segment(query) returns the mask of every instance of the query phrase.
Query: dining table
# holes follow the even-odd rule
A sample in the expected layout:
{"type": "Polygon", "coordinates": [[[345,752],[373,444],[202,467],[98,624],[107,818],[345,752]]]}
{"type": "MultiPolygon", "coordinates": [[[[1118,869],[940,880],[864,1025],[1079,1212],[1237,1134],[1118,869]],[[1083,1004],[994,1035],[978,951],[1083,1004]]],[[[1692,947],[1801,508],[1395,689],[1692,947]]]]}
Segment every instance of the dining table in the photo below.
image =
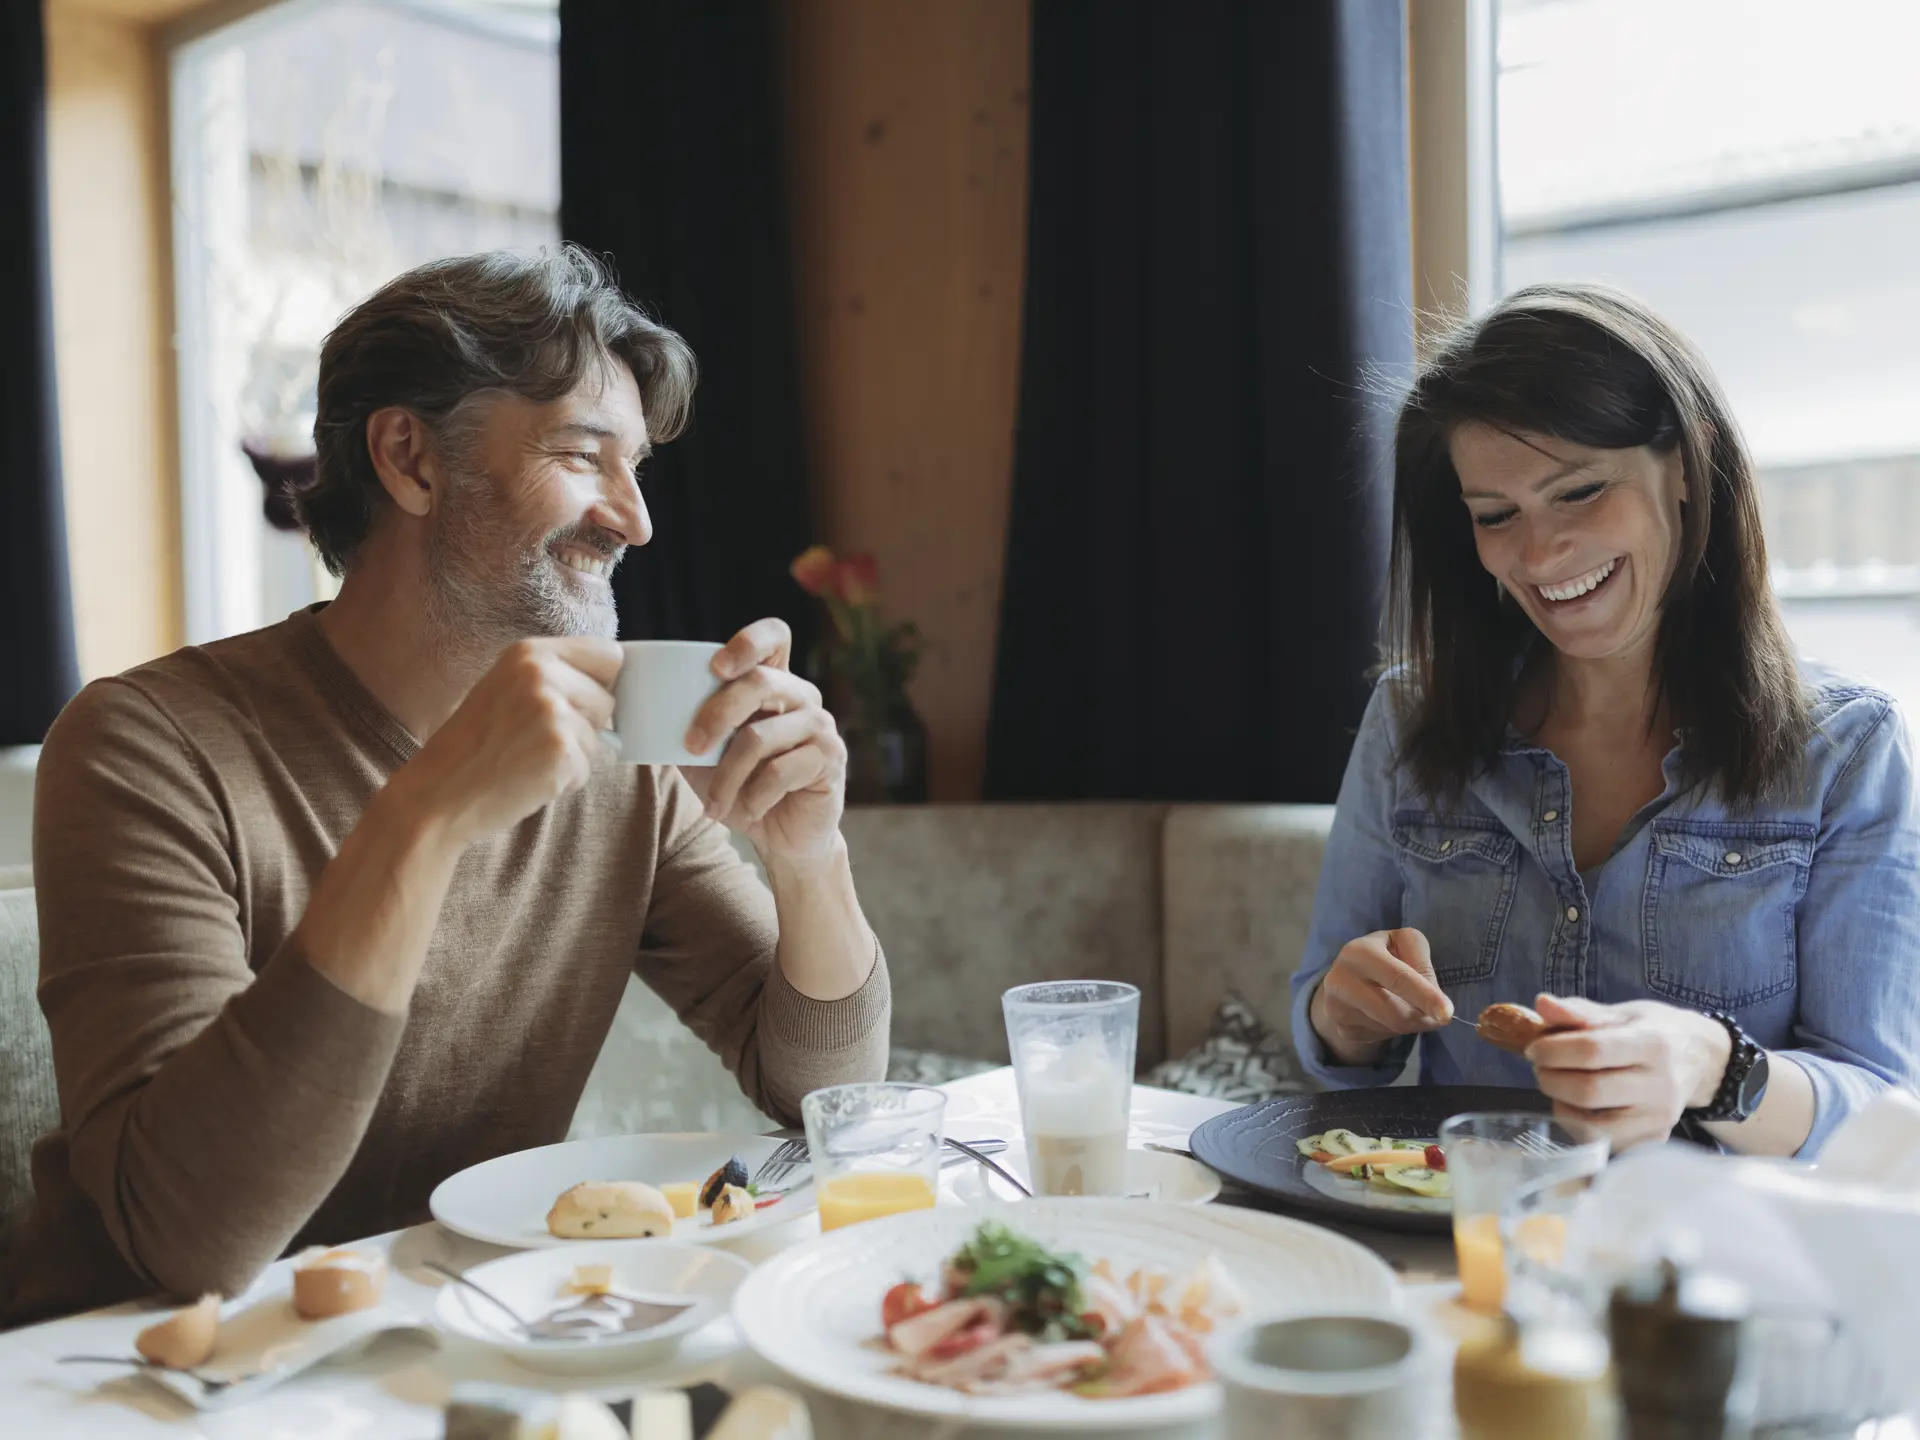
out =
{"type": "MultiPolygon", "coordinates": [[[[781,1385],[806,1399],[818,1440],[968,1440],[987,1435],[1017,1440],[1024,1432],[892,1413],[820,1393],[773,1369],[743,1344],[730,1318],[717,1319],[685,1340],[672,1358],[633,1373],[570,1378],[525,1370],[491,1349],[427,1327],[442,1278],[433,1266],[462,1270],[510,1251],[463,1237],[431,1221],[349,1243],[389,1259],[388,1305],[418,1314],[423,1327],[391,1331],[226,1410],[198,1410],[138,1372],[62,1364],[62,1356],[132,1354],[134,1335],[156,1317],[154,1303],[127,1303],[0,1333],[0,1436],[52,1440],[131,1440],[142,1437],[198,1437],[213,1440],[441,1440],[444,1408],[456,1387],[476,1383],[539,1391],[586,1391],[612,1401],[645,1389],[712,1383],[733,1394],[757,1384],[781,1385]]],[[[1445,1345],[1455,1344],[1483,1323],[1456,1305],[1452,1247],[1447,1238],[1354,1228],[1346,1232],[1384,1257],[1401,1281],[1407,1309],[1445,1345]]],[[[947,1084],[946,1133],[960,1140],[1005,1138],[1016,1148],[1024,1143],[1013,1070],[1002,1067],[947,1084]]],[[[1237,1104],[1138,1085],[1132,1095],[1129,1143],[1184,1150],[1194,1129],[1237,1104]]],[[[751,1264],[761,1263],[820,1234],[816,1213],[730,1241],[728,1248],[751,1264]]],[[[1212,1440],[1221,1432],[1213,1421],[1130,1433],[1144,1440],[1212,1440]]],[[[282,1259],[261,1276],[250,1295],[284,1289],[292,1260],[282,1259]]],[[[1881,1426],[1875,1440],[1920,1440],[1913,1429],[1881,1426]]],[[[1228,1185],[1214,1204],[1247,1204],[1258,1200],[1228,1185]]]]}

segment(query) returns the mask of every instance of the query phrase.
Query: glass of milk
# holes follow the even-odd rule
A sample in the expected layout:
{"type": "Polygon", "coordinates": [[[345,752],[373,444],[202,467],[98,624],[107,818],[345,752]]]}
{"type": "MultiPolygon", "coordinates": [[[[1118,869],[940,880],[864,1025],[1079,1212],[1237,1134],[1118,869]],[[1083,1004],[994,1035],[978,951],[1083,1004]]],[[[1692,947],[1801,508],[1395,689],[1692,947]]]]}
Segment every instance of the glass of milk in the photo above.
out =
{"type": "Polygon", "coordinates": [[[1019,986],[1004,992],[1003,1006],[1027,1145],[1031,1186],[1038,1195],[1120,1196],[1124,1191],[1131,1091],[1138,1029],[1139,991],[1133,985],[1102,981],[1054,981],[1019,986]]]}

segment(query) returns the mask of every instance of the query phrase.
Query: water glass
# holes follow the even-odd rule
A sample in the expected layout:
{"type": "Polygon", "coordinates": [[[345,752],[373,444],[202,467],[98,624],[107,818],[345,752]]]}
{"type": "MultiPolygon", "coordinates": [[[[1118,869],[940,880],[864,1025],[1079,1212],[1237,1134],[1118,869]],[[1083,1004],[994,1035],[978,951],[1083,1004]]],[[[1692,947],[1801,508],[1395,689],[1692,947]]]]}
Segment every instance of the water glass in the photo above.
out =
{"type": "MultiPolygon", "coordinates": [[[[1452,1185],[1455,1243],[1465,1305],[1486,1314],[1500,1314],[1506,1297],[1507,1258],[1500,1220],[1510,1200],[1521,1190],[1548,1180],[1592,1176],[1605,1165],[1609,1148],[1606,1139],[1574,1128],[1543,1113],[1478,1113],[1453,1117],[1441,1127],[1440,1139],[1452,1185]]],[[[1511,1242],[1541,1265],[1559,1265],[1568,1232],[1563,1214],[1545,1213],[1531,1216],[1512,1230],[1511,1242]]]]}
{"type": "Polygon", "coordinates": [[[889,1083],[859,1083],[812,1091],[801,1104],[823,1231],[907,1210],[930,1208],[935,1203],[944,1139],[945,1093],[932,1087],[889,1083]]]}
{"type": "Polygon", "coordinates": [[[1026,1140],[1032,1189],[1039,1195],[1119,1196],[1125,1193],[1125,1170],[1140,994],[1136,987],[1118,982],[1073,980],[1022,985],[1004,992],[1003,1007],[1026,1140]]]}

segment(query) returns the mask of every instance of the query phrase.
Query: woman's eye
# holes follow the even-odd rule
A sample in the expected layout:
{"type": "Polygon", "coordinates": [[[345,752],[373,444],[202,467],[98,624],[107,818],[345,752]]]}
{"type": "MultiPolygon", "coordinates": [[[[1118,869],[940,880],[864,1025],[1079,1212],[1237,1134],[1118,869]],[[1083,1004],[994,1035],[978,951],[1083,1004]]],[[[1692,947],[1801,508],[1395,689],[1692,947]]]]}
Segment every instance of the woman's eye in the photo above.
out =
{"type": "Polygon", "coordinates": [[[1567,493],[1561,498],[1570,503],[1583,503],[1598,497],[1607,488],[1601,482],[1575,488],[1567,493]]]}
{"type": "Polygon", "coordinates": [[[1491,530],[1503,527],[1513,519],[1515,512],[1511,511],[1474,515],[1474,522],[1479,528],[1491,530]]]}

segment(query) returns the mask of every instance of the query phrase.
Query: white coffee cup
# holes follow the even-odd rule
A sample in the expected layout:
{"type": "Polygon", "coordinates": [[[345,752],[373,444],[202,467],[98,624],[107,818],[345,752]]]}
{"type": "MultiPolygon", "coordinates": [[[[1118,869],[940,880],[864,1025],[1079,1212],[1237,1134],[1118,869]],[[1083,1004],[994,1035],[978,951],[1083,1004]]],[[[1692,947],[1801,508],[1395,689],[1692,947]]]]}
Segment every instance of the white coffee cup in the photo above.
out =
{"type": "Polygon", "coordinates": [[[624,659],[614,687],[615,707],[613,726],[623,761],[644,765],[709,766],[717,763],[728,737],[721,737],[699,755],[685,749],[685,737],[701,707],[722,685],[710,666],[723,646],[709,642],[654,640],[621,643],[624,659]]]}
{"type": "Polygon", "coordinates": [[[1437,1418],[1451,1418],[1441,1387],[1437,1350],[1421,1332],[1391,1313],[1375,1310],[1350,1310],[1250,1320],[1222,1333],[1208,1349],[1224,1398],[1225,1435],[1231,1440],[1262,1440],[1283,1435],[1292,1440],[1414,1440],[1437,1432],[1437,1418]]]}

